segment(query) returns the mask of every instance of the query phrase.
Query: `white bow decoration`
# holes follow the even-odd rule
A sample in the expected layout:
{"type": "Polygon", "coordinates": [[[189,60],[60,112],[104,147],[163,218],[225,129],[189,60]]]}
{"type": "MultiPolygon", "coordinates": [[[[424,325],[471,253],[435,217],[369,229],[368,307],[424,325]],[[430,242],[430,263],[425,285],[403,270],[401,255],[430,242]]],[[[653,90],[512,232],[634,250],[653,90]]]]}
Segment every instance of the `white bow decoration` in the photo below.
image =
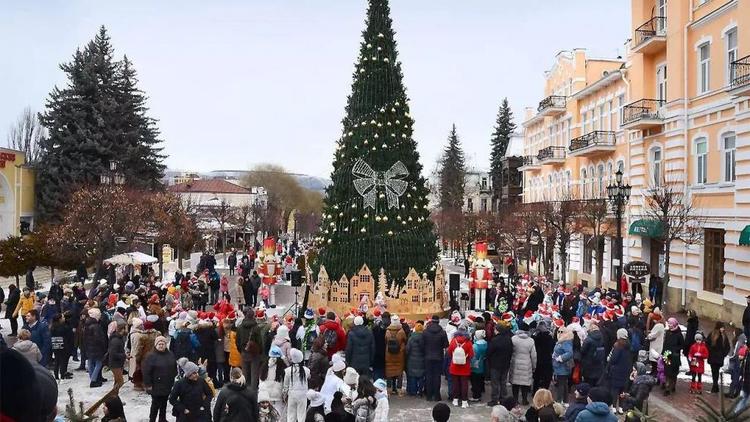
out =
{"type": "Polygon", "coordinates": [[[357,191],[363,198],[365,208],[370,207],[375,209],[378,186],[384,186],[389,208],[399,208],[399,197],[403,195],[407,189],[408,183],[401,179],[406,177],[409,173],[405,165],[400,161],[396,162],[386,172],[376,172],[363,159],[358,159],[355,163],[352,170],[352,174],[358,178],[354,180],[354,186],[357,191]]]}

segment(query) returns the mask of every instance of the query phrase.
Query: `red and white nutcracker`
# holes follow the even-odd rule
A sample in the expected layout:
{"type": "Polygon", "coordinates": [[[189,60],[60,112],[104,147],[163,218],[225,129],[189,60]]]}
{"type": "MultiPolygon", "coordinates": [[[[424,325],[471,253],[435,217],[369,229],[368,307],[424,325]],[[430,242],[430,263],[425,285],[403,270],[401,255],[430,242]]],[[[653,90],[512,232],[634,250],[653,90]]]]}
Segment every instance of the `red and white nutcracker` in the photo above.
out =
{"type": "Polygon", "coordinates": [[[476,242],[475,245],[476,256],[471,265],[471,271],[470,275],[469,286],[472,291],[473,305],[473,310],[485,310],[486,306],[486,296],[492,276],[493,265],[487,257],[488,246],[486,242],[476,242]]]}
{"type": "Polygon", "coordinates": [[[282,267],[280,258],[275,254],[276,250],[276,241],[272,238],[266,238],[263,243],[263,247],[262,254],[256,259],[259,261],[257,266],[259,276],[261,277],[262,283],[268,286],[270,292],[269,301],[271,306],[275,306],[275,287],[282,273],[282,267]]]}

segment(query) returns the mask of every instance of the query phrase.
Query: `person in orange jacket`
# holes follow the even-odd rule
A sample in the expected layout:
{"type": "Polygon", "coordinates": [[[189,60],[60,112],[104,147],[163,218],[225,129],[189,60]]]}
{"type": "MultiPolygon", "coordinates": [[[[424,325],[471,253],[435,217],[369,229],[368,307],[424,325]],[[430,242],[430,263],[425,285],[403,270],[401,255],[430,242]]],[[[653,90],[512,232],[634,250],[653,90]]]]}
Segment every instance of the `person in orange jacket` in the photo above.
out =
{"type": "Polygon", "coordinates": [[[691,387],[690,392],[696,394],[702,394],[702,376],[704,372],[704,365],[705,361],[709,356],[709,352],[701,333],[697,333],[695,336],[695,343],[689,348],[688,358],[690,366],[691,378],[691,387]]]}
{"type": "Polygon", "coordinates": [[[468,390],[469,380],[471,373],[471,360],[474,355],[473,345],[469,335],[465,329],[459,328],[455,333],[448,347],[448,354],[450,358],[449,373],[452,378],[452,387],[450,392],[453,399],[453,405],[458,406],[460,401],[463,408],[468,408],[468,390]]]}

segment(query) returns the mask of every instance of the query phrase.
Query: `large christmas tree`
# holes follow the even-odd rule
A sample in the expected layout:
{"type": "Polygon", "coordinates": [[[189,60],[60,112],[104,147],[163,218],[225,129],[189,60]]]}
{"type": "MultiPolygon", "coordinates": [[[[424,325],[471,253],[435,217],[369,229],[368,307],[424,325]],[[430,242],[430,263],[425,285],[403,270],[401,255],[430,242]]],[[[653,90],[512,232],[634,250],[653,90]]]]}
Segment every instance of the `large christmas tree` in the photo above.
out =
{"type": "Polygon", "coordinates": [[[352,93],[348,98],[342,136],[337,143],[331,179],[333,183],[327,190],[320,235],[317,239],[321,247],[317,263],[324,265],[331,279],[338,279],[344,274],[350,277],[365,263],[376,273],[383,267],[389,280],[401,283],[412,266],[420,274],[426,272],[431,273],[437,258],[438,249],[428,206],[426,181],[421,175],[422,168],[413,138],[413,120],[410,116],[400,63],[398,59],[388,0],[369,0],[366,25],[353,78],[352,93]]]}

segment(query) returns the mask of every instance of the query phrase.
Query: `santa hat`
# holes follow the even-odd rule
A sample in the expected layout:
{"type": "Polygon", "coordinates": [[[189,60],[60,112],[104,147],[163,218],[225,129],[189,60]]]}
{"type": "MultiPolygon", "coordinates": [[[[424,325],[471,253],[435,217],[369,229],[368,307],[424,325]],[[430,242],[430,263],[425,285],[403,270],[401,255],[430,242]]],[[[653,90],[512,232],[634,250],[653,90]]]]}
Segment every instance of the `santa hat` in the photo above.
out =
{"type": "Polygon", "coordinates": [[[505,321],[509,322],[513,320],[513,316],[512,313],[508,312],[506,312],[502,314],[501,318],[504,322],[505,321]]]}
{"type": "Polygon", "coordinates": [[[374,317],[380,317],[381,315],[382,314],[380,309],[379,308],[375,308],[372,313],[374,317]]]}
{"type": "Polygon", "coordinates": [[[622,306],[617,306],[614,311],[614,315],[615,314],[617,318],[624,316],[624,310],[622,306]]]}
{"type": "Polygon", "coordinates": [[[615,319],[615,315],[614,311],[610,310],[608,310],[604,312],[604,320],[609,321],[613,321],[611,320],[615,319]]]}
{"type": "Polygon", "coordinates": [[[326,309],[323,307],[319,307],[317,311],[319,316],[321,316],[321,317],[326,315],[326,309]]]}
{"type": "Polygon", "coordinates": [[[524,315],[523,320],[524,323],[529,324],[534,321],[534,315],[533,311],[529,310],[528,309],[524,315]]]}
{"type": "Polygon", "coordinates": [[[476,316],[474,315],[468,315],[467,317],[471,322],[475,322],[476,320],[476,316]]]}
{"type": "Polygon", "coordinates": [[[229,312],[225,318],[225,319],[233,321],[236,320],[236,312],[234,311],[230,311],[232,312],[229,312]]]}
{"type": "Polygon", "coordinates": [[[265,310],[264,308],[258,308],[255,313],[256,319],[265,319],[266,315],[265,310]]]}
{"type": "Polygon", "coordinates": [[[554,325],[555,325],[558,329],[564,327],[565,323],[564,320],[560,318],[557,318],[553,320],[554,325]]]}

